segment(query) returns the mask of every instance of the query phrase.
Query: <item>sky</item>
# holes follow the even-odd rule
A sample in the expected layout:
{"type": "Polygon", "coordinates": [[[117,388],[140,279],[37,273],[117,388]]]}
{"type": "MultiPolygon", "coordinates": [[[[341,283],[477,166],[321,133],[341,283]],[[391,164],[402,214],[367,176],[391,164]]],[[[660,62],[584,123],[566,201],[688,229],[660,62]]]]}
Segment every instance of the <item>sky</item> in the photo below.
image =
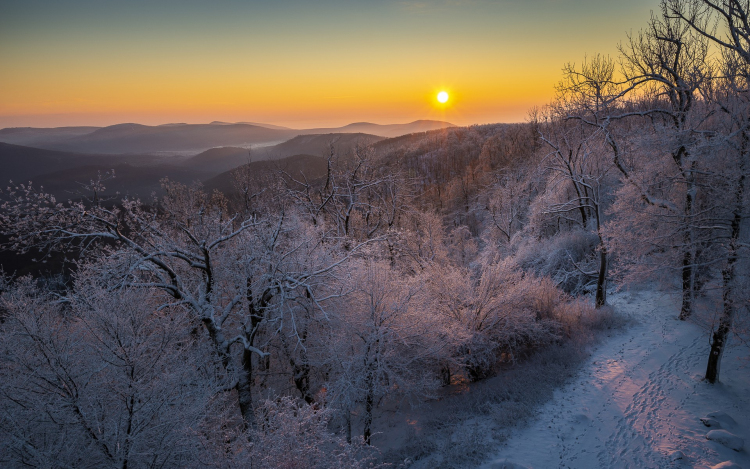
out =
{"type": "Polygon", "coordinates": [[[134,122],[152,125],[177,122],[261,122],[298,128],[343,125],[353,122],[404,123],[419,119],[445,120],[458,125],[524,121],[530,108],[550,102],[564,65],[598,53],[616,56],[618,43],[646,25],[651,10],[658,8],[658,0],[217,0],[0,0],[0,127],[94,125],[134,122]],[[444,90],[451,96],[446,104],[437,103],[436,93],[444,90]]]}

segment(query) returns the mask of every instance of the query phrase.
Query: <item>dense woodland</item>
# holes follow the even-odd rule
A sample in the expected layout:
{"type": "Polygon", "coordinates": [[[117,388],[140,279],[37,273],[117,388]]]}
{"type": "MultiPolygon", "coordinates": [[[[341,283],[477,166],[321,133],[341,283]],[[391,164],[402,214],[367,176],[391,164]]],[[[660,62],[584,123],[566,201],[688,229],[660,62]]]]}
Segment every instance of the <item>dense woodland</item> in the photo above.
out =
{"type": "Polygon", "coordinates": [[[706,380],[716,383],[728,337],[746,341],[750,287],[747,280],[747,182],[750,148],[750,3],[746,0],[663,0],[644,29],[622,41],[619,57],[592,56],[565,66],[554,102],[530,112],[529,122],[444,129],[383,140],[343,153],[333,148],[317,162],[258,171],[245,165],[232,171],[231,190],[219,191],[163,180],[163,196],[153,200],[102,198],[107,175],[89,185],[87,198],[63,202],[29,184],[4,188],[0,227],[10,249],[28,253],[40,263],[66,254],[75,267],[54,278],[15,277],[7,271],[0,285],[0,464],[7,467],[368,467],[382,463],[371,443],[373,420],[383,405],[410,405],[433,400],[442,387],[481,381],[508,367],[521,367],[534,353],[592,334],[611,313],[606,294],[617,288],[673,288],[681,295],[681,319],[690,320],[701,301],[712,306],[706,341],[706,380]]]}

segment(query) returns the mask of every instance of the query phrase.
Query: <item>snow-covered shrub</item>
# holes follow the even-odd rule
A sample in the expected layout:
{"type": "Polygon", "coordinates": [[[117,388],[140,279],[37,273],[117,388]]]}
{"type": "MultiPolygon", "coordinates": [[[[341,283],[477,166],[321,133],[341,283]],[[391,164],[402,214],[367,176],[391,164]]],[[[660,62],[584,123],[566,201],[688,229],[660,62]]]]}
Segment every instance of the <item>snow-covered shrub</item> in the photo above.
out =
{"type": "Polygon", "coordinates": [[[442,325],[449,339],[446,345],[454,365],[472,380],[481,379],[494,374],[496,366],[503,361],[514,361],[520,354],[559,339],[559,326],[554,313],[555,305],[562,300],[563,294],[551,281],[537,278],[521,271],[511,260],[484,266],[477,279],[468,269],[439,267],[434,269],[426,279],[425,292],[434,309],[442,319],[442,325]]]}
{"type": "Polygon", "coordinates": [[[563,337],[568,340],[580,346],[584,346],[596,340],[596,332],[622,328],[629,322],[628,317],[620,314],[608,305],[596,309],[591,301],[581,298],[562,302],[558,305],[555,315],[556,319],[560,324],[563,337]]]}
{"type": "Polygon", "coordinates": [[[567,339],[582,343],[588,343],[593,337],[592,328],[587,326],[593,322],[593,318],[598,314],[599,310],[595,309],[592,303],[583,299],[575,299],[559,305],[556,311],[556,319],[560,323],[563,336],[567,339]]]}
{"type": "Polygon", "coordinates": [[[237,461],[251,461],[254,469],[350,469],[369,467],[374,467],[374,450],[370,447],[366,447],[360,439],[349,445],[343,437],[332,434],[328,429],[328,424],[332,416],[330,409],[316,407],[288,397],[275,400],[265,400],[258,412],[258,427],[250,433],[249,453],[237,456],[237,461]]]}
{"type": "Polygon", "coordinates": [[[515,360],[518,354],[530,349],[550,343],[559,337],[559,326],[554,317],[554,309],[562,294],[550,281],[525,274],[512,263],[506,262],[488,270],[483,275],[482,282],[486,276],[491,277],[484,288],[491,288],[495,291],[492,304],[493,314],[492,320],[486,329],[504,359],[515,360]]]}
{"type": "Polygon", "coordinates": [[[618,313],[611,306],[605,306],[595,309],[590,307],[586,308],[581,318],[582,326],[593,331],[601,331],[621,328],[627,324],[629,320],[628,317],[618,313]]]}
{"type": "Polygon", "coordinates": [[[477,381],[491,376],[498,361],[498,344],[493,341],[487,334],[480,333],[476,333],[462,343],[457,347],[456,352],[471,381],[477,381]]]}
{"type": "Polygon", "coordinates": [[[518,247],[515,257],[516,262],[524,271],[532,272],[539,277],[549,277],[566,293],[577,295],[587,292],[595,279],[593,274],[596,270],[595,259],[596,249],[599,242],[598,237],[593,233],[577,230],[578,231],[562,232],[551,238],[539,241],[525,239],[518,247]]]}
{"type": "Polygon", "coordinates": [[[540,278],[529,278],[531,290],[528,294],[532,300],[532,307],[536,314],[537,319],[557,319],[557,311],[560,306],[569,300],[568,296],[559,288],[555,284],[553,280],[548,277],[542,277],[540,278]]]}

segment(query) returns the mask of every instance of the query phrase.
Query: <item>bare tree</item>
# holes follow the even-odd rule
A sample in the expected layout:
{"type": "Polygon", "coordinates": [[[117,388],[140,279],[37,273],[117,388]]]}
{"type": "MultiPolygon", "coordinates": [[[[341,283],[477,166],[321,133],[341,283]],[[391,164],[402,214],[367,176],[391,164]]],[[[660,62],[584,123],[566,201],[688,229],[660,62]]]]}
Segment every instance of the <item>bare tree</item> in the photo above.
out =
{"type": "Polygon", "coordinates": [[[607,155],[607,150],[603,134],[599,128],[587,125],[578,119],[568,119],[578,111],[570,107],[562,98],[550,110],[550,115],[545,123],[540,125],[540,133],[542,140],[550,150],[548,157],[545,161],[547,171],[551,173],[552,180],[547,185],[548,193],[554,191],[557,197],[548,202],[546,212],[552,215],[570,219],[571,214],[578,214],[576,220],[583,231],[594,231],[599,240],[598,249],[599,262],[595,271],[583,272],[596,280],[595,306],[600,307],[606,304],[606,286],[608,263],[608,252],[603,233],[604,213],[607,193],[613,182],[611,176],[612,164],[607,155]]]}
{"type": "Polygon", "coordinates": [[[511,169],[498,173],[497,180],[486,193],[486,200],[483,205],[488,214],[491,222],[490,231],[498,234],[494,236],[490,235],[494,242],[495,248],[499,245],[510,245],[515,235],[523,229],[527,216],[528,207],[532,199],[533,191],[528,174],[529,170],[511,169]]]}
{"type": "Polygon", "coordinates": [[[438,385],[428,365],[436,360],[436,356],[442,345],[435,340],[432,316],[415,300],[419,290],[417,282],[397,277],[397,272],[384,263],[365,262],[353,273],[351,293],[347,297],[335,319],[332,347],[335,351],[331,359],[331,370],[332,378],[327,387],[331,404],[343,411],[349,430],[351,429],[351,412],[359,405],[362,409],[363,438],[367,444],[371,444],[373,414],[382,399],[399,395],[403,397],[426,397],[438,385]]]}
{"type": "Polygon", "coordinates": [[[662,140],[668,139],[668,151],[675,169],[681,179],[682,190],[681,213],[682,221],[682,304],[680,318],[686,319],[692,312],[695,277],[695,251],[697,243],[695,225],[697,192],[699,188],[697,177],[699,173],[698,162],[692,152],[696,137],[701,131],[700,126],[709,111],[700,103],[698,93],[710,77],[708,40],[694,33],[689,26],[665,14],[652,15],[647,29],[630,38],[620,49],[623,59],[623,70],[625,77],[642,94],[641,99],[649,103],[651,108],[646,111],[656,125],[662,140]]]}
{"type": "MultiPolygon", "coordinates": [[[[566,69],[567,81],[565,89],[576,98],[568,100],[573,109],[571,116],[599,131],[611,151],[612,161],[626,184],[631,185],[639,199],[659,215],[666,229],[673,230],[681,239],[677,243],[662,237],[662,244],[668,252],[677,248],[680,252],[680,268],[682,280],[682,303],[680,317],[684,319],[691,315],[696,284],[696,264],[697,252],[706,240],[700,238],[697,227],[701,225],[700,212],[696,206],[700,188],[698,160],[693,151],[702,139],[705,122],[712,112],[700,99],[700,92],[710,77],[708,41],[683,24],[667,15],[651,17],[648,28],[633,36],[620,48],[622,78],[617,78],[614,62],[597,57],[577,70],[569,65],[566,69]],[[654,173],[652,162],[663,158],[659,170],[654,173]],[[643,143],[640,149],[634,142],[639,140],[643,143]]],[[[657,241],[660,235],[653,235],[650,242],[657,241]]]]}
{"type": "MultiPolygon", "coordinates": [[[[332,245],[322,246],[320,231],[306,225],[292,213],[283,213],[261,219],[230,214],[223,199],[165,181],[165,195],[153,209],[137,201],[123,200],[121,205],[110,208],[80,203],[59,203],[50,195],[38,192],[27,186],[20,186],[9,192],[0,221],[4,233],[10,235],[14,247],[21,250],[38,249],[70,249],[89,250],[94,242],[101,240],[110,243],[108,271],[102,273],[117,279],[124,286],[158,290],[169,296],[169,302],[188,308],[194,320],[202,325],[227,376],[226,388],[236,390],[239,408],[248,427],[254,426],[253,383],[258,362],[269,356],[268,344],[295,311],[287,305],[299,295],[313,297],[316,283],[346,261],[347,256],[337,257],[332,245]]],[[[320,307],[321,301],[314,300],[315,307],[320,307]]],[[[357,250],[356,244],[349,255],[357,250]]]]}
{"type": "Polygon", "coordinates": [[[746,184],[750,146],[750,118],[748,112],[750,80],[750,4],[747,0],[662,0],[661,5],[663,13],[681,22],[696,33],[718,47],[720,51],[720,71],[707,98],[721,111],[723,125],[718,127],[717,137],[723,145],[713,145],[717,154],[729,157],[723,161],[725,189],[731,195],[723,222],[716,216],[725,256],[725,261],[721,272],[722,282],[722,310],[711,337],[711,348],[707,365],[706,378],[711,383],[718,381],[722,355],[738,309],[738,262],[743,256],[744,245],[743,240],[743,228],[747,203],[746,184]]]}
{"type": "Polygon", "coordinates": [[[21,279],[2,296],[0,303],[9,315],[1,330],[0,377],[1,412],[0,423],[0,461],[11,466],[58,467],[183,467],[195,458],[200,446],[196,436],[209,401],[218,390],[213,365],[202,357],[201,343],[190,336],[189,317],[179,305],[160,309],[158,295],[130,290],[111,289],[95,277],[96,273],[84,270],[78,274],[75,288],[64,299],[39,289],[28,279],[21,279]]]}
{"type": "Polygon", "coordinates": [[[287,174],[290,196],[310,215],[313,225],[328,221],[329,227],[335,228],[335,237],[350,237],[362,240],[375,238],[392,229],[405,209],[406,202],[411,197],[406,186],[399,176],[378,161],[371,147],[356,145],[352,156],[338,155],[332,142],[327,160],[328,170],[324,181],[313,181],[287,174]]]}

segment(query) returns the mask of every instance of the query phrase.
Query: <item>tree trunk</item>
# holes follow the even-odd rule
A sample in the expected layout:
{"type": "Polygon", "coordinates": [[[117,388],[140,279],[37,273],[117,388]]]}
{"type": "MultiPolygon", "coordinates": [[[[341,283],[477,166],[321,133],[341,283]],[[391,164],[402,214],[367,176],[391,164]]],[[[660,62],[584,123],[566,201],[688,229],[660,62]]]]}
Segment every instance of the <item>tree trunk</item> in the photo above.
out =
{"type": "Polygon", "coordinates": [[[373,417],[374,401],[374,377],[371,373],[367,380],[367,393],[365,399],[364,427],[363,434],[365,444],[370,445],[371,443],[371,426],[373,417]]]}
{"type": "Polygon", "coordinates": [[[684,217],[685,219],[685,232],[683,237],[684,249],[682,264],[682,302],[679,320],[685,320],[692,314],[694,293],[693,287],[695,278],[694,271],[694,260],[693,251],[695,246],[693,223],[693,208],[695,189],[695,182],[693,173],[695,169],[695,163],[693,162],[689,171],[686,175],[687,187],[685,199],[684,217]]]}
{"type": "Polygon", "coordinates": [[[692,306],[693,290],[692,286],[693,274],[693,266],[692,253],[688,245],[683,255],[682,268],[682,300],[681,309],[679,317],[680,320],[685,320],[690,317],[692,310],[692,306]]]}
{"type": "MultiPolygon", "coordinates": [[[[311,368],[304,348],[301,348],[299,360],[295,359],[293,352],[290,348],[285,336],[281,333],[280,338],[283,352],[286,356],[292,370],[292,378],[295,386],[307,404],[313,404],[314,400],[310,385],[310,378],[311,368]]],[[[299,336],[303,343],[306,341],[306,331],[299,336]]]]}
{"type": "Polygon", "coordinates": [[[595,307],[598,308],[606,304],[606,288],[607,266],[607,250],[603,243],[600,240],[600,265],[597,279],[596,292],[595,307]]]}
{"type": "Polygon", "coordinates": [[[711,348],[708,360],[705,378],[709,383],[716,383],[719,379],[721,360],[731,328],[733,316],[733,306],[731,300],[732,289],[730,285],[733,279],[733,268],[728,267],[723,274],[724,279],[723,294],[723,309],[717,329],[713,332],[711,344],[711,348]]]}
{"type": "MultiPolygon", "coordinates": [[[[130,394],[127,407],[128,412],[127,425],[125,431],[126,438],[123,444],[123,459],[121,469],[128,469],[129,455],[131,449],[132,441],[133,424],[136,401],[136,394],[131,385],[129,385],[130,390],[130,394]]],[[[135,379],[134,369],[132,366],[129,371],[129,377],[133,382],[135,379]]]]}
{"type": "Polygon", "coordinates": [[[347,409],[346,412],[345,423],[346,421],[346,439],[347,443],[351,444],[352,442],[352,429],[351,414],[351,410],[347,409]]]}
{"type": "MultiPolygon", "coordinates": [[[[710,383],[716,383],[719,379],[721,360],[732,325],[734,313],[734,290],[735,270],[738,257],[738,249],[740,240],[743,217],[743,209],[745,182],[745,152],[740,154],[739,176],[735,196],[730,240],[727,255],[727,264],[722,271],[723,289],[722,293],[723,305],[722,314],[717,328],[713,333],[710,352],[707,365],[706,380],[710,383]]],[[[743,147],[747,148],[747,135],[743,135],[743,147]]]]}
{"type": "MultiPolygon", "coordinates": [[[[733,233],[726,267],[722,270],[723,288],[722,294],[723,300],[723,307],[718,326],[713,333],[711,343],[711,348],[708,360],[705,379],[711,383],[716,383],[719,379],[721,360],[731,328],[734,314],[733,293],[733,286],[737,256],[735,248],[735,221],[739,227],[737,213],[732,224],[732,229],[733,233]]],[[[736,234],[739,235],[739,228],[737,227],[736,234]]]]}
{"type": "Polygon", "coordinates": [[[301,394],[302,397],[307,404],[314,404],[314,398],[311,392],[310,385],[310,367],[306,362],[301,365],[295,364],[293,360],[290,360],[293,372],[293,380],[297,389],[301,394]]]}
{"type": "Polygon", "coordinates": [[[450,366],[446,364],[446,365],[442,366],[440,370],[440,377],[442,385],[447,386],[451,384],[451,371],[450,366]]]}
{"type": "Polygon", "coordinates": [[[252,392],[252,379],[253,375],[252,360],[252,352],[244,348],[242,359],[242,367],[239,371],[239,378],[236,387],[238,394],[239,405],[246,429],[250,429],[255,428],[255,417],[252,392]]]}
{"type": "MultiPolygon", "coordinates": [[[[255,419],[252,395],[252,379],[253,375],[252,360],[252,352],[243,348],[242,367],[237,371],[238,375],[238,380],[235,388],[238,394],[238,401],[244,424],[246,429],[255,427],[255,419]]],[[[225,338],[221,329],[210,319],[204,317],[203,322],[209,333],[209,335],[213,342],[217,353],[221,359],[224,369],[231,375],[234,369],[233,363],[229,354],[228,343],[225,338]]]]}

